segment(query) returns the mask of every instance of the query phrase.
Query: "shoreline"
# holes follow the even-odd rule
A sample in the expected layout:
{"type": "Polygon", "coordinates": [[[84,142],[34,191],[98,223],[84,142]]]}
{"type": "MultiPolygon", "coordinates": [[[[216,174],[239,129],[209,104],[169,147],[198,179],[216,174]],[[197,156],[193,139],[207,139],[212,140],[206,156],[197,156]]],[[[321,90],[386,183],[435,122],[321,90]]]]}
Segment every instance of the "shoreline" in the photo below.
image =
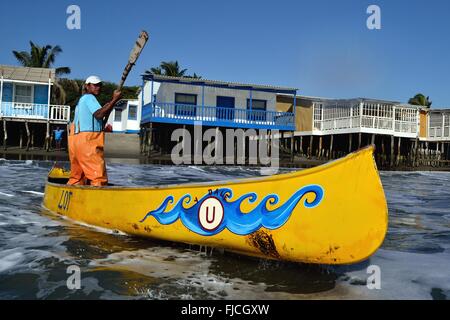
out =
{"type": "MultiPolygon", "coordinates": [[[[6,150],[0,150],[0,158],[11,160],[33,160],[56,161],[69,161],[68,153],[66,149],[58,150],[53,150],[47,151],[41,148],[33,148],[27,151],[18,147],[11,147],[6,150]]],[[[153,154],[150,159],[146,156],[142,155],[133,155],[121,153],[110,153],[106,152],[105,157],[106,161],[111,163],[130,164],[147,164],[170,165],[176,165],[172,162],[170,154],[153,154]]],[[[314,159],[310,159],[303,157],[295,156],[293,161],[289,158],[281,158],[279,162],[279,167],[290,168],[301,168],[305,169],[315,167],[326,163],[333,160],[314,159]]],[[[419,166],[413,167],[402,165],[394,167],[386,167],[378,166],[378,171],[433,171],[450,172],[450,166],[419,166]]],[[[263,167],[259,164],[230,164],[215,164],[215,166],[236,166],[263,167]]],[[[196,164],[192,162],[191,164],[182,164],[185,165],[210,166],[206,164],[196,164]]]]}

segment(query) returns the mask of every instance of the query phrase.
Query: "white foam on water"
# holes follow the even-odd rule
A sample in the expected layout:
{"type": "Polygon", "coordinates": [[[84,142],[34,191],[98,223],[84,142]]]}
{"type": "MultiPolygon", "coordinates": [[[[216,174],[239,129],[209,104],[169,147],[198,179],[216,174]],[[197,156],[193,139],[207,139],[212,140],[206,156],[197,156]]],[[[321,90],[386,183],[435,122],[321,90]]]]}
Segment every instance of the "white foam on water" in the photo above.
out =
{"type": "Polygon", "coordinates": [[[273,167],[261,167],[260,170],[260,175],[263,176],[271,176],[279,173],[279,168],[273,167]]]}
{"type": "Polygon", "coordinates": [[[44,193],[35,191],[23,191],[23,190],[20,192],[27,193],[40,196],[44,196],[44,193]]]}
{"type": "Polygon", "coordinates": [[[206,172],[203,168],[198,166],[193,166],[191,165],[187,167],[190,169],[204,173],[206,173],[206,172]]]}
{"type": "Polygon", "coordinates": [[[114,230],[92,225],[79,221],[74,220],[65,216],[62,217],[64,217],[76,224],[80,225],[87,228],[92,229],[98,232],[109,234],[111,234],[123,236],[127,236],[129,235],[119,230],[115,229],[114,230]]]}
{"type": "Polygon", "coordinates": [[[75,220],[67,216],[63,215],[59,215],[49,210],[42,205],[41,206],[42,208],[51,214],[55,216],[73,224],[79,225],[87,228],[92,229],[98,232],[123,236],[127,236],[129,235],[119,230],[116,230],[104,228],[97,226],[91,225],[87,223],[80,221],[75,220]]]}
{"type": "MultiPolygon", "coordinates": [[[[198,296],[199,292],[206,292],[209,298],[226,299],[306,299],[323,298],[323,296],[286,293],[287,292],[273,292],[267,291],[268,286],[264,282],[256,283],[238,278],[229,278],[211,272],[212,258],[201,252],[165,247],[152,248],[112,253],[105,258],[91,261],[89,266],[95,268],[122,271],[129,271],[157,279],[167,279],[161,284],[147,288],[132,288],[137,294],[150,299],[191,299],[198,296]]],[[[339,294],[332,292],[331,296],[339,294]]]]}
{"type": "Polygon", "coordinates": [[[211,262],[201,254],[197,252],[184,251],[167,247],[158,247],[131,251],[123,251],[110,254],[104,259],[94,260],[89,264],[92,266],[106,266],[116,268],[124,267],[128,270],[151,277],[156,277],[160,278],[165,277],[177,278],[188,273],[207,272],[211,262]]]}
{"type": "Polygon", "coordinates": [[[15,249],[9,249],[0,252],[0,273],[12,268],[13,267],[21,263],[22,262],[24,258],[23,253],[19,252],[15,249]]]}
{"type": "Polygon", "coordinates": [[[14,195],[5,193],[0,191],[0,196],[13,197],[14,197],[14,195]]]}
{"type": "Polygon", "coordinates": [[[424,254],[394,251],[380,249],[370,260],[370,265],[376,265],[380,267],[381,275],[381,289],[370,289],[364,284],[371,275],[367,273],[367,269],[347,272],[346,274],[350,279],[338,282],[338,286],[345,288],[347,292],[347,296],[341,296],[338,298],[369,299],[432,299],[431,293],[432,289],[438,289],[444,293],[449,299],[450,295],[450,253],[446,252],[429,254],[424,254]],[[361,284],[357,285],[351,285],[356,281],[361,284]]]}

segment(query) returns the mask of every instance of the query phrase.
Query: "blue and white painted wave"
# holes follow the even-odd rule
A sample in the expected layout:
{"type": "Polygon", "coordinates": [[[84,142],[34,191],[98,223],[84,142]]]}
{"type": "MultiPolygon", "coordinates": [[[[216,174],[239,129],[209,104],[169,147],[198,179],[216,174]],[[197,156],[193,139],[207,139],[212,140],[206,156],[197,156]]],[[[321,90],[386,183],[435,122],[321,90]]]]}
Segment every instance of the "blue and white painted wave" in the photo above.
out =
{"type": "Polygon", "coordinates": [[[279,201],[279,197],[274,194],[270,194],[263,198],[260,202],[254,209],[247,213],[242,212],[240,208],[242,202],[246,200],[252,204],[256,202],[258,198],[257,193],[249,193],[242,196],[235,201],[231,201],[233,194],[232,190],[227,188],[218,189],[205,195],[192,206],[188,208],[184,207],[184,204],[189,205],[192,199],[191,195],[187,194],[181,197],[174,207],[169,211],[165,212],[169,204],[174,202],[174,196],[168,196],[157,209],[149,212],[140,222],[142,223],[148,218],[152,216],[160,223],[166,225],[171,224],[180,219],[184,225],[190,230],[198,234],[205,236],[210,236],[221,232],[226,228],[230,231],[238,235],[248,235],[258,230],[263,227],[271,230],[278,229],[287,222],[291,215],[293,210],[301,199],[306,195],[312,193],[316,196],[310,203],[306,198],[303,204],[305,208],[314,208],[320,204],[324,196],[324,191],[322,187],[318,185],[309,185],[300,189],[296,192],[281,206],[273,210],[267,209],[267,204],[276,205],[279,201]],[[220,224],[213,230],[207,230],[200,225],[198,213],[201,205],[209,197],[214,197],[219,200],[223,207],[224,211],[224,217],[220,224]]]}

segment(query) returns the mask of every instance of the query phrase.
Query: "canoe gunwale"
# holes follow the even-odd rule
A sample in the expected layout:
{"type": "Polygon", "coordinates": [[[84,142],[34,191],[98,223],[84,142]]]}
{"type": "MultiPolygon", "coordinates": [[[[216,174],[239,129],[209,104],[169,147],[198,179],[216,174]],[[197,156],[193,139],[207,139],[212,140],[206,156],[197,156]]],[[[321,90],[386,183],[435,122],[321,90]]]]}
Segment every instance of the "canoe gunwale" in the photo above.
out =
{"type": "MultiPolygon", "coordinates": [[[[287,178],[306,176],[329,169],[367,152],[373,153],[375,149],[375,145],[369,145],[351,153],[344,157],[330,161],[324,164],[311,168],[280,174],[250,178],[242,178],[226,180],[198,182],[179,184],[173,184],[149,186],[108,186],[98,187],[78,185],[71,185],[48,182],[46,184],[51,186],[68,188],[104,191],[109,191],[146,190],[175,189],[197,187],[204,187],[212,184],[216,187],[218,186],[256,183],[261,182],[283,180],[287,178]]],[[[376,164],[374,160],[374,165],[376,169],[376,164]]]]}

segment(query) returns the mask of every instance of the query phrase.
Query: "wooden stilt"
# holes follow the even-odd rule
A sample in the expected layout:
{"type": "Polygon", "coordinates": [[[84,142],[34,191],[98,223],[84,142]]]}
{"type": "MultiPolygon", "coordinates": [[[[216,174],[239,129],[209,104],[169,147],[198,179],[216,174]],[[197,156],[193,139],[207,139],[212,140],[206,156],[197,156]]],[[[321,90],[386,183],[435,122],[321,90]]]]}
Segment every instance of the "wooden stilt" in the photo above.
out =
{"type": "Polygon", "coordinates": [[[300,155],[303,155],[303,136],[300,136],[299,143],[299,151],[300,155]]]}
{"type": "Polygon", "coordinates": [[[401,157],[401,137],[398,137],[397,149],[396,166],[399,166],[401,157]]]}
{"type": "Polygon", "coordinates": [[[320,159],[322,155],[322,142],[323,138],[321,135],[319,138],[319,143],[318,154],[318,158],[320,159]]]}
{"type": "Polygon", "coordinates": [[[358,149],[362,148],[361,147],[362,139],[362,134],[363,133],[359,132],[358,137],[358,149]]]}
{"type": "Polygon", "coordinates": [[[391,136],[390,151],[390,167],[393,167],[394,165],[394,145],[395,139],[393,135],[391,136]]]}
{"type": "MultiPolygon", "coordinates": [[[[147,154],[148,158],[151,158],[153,147],[153,122],[150,122],[148,129],[148,137],[147,148],[148,146],[147,154]]],[[[185,127],[187,126],[183,126],[183,130],[185,127]]],[[[184,136],[183,138],[183,144],[184,142],[184,136]]]]}
{"type": "Polygon", "coordinates": [[[3,129],[4,133],[3,142],[3,149],[6,150],[7,150],[7,137],[8,139],[7,130],[7,123],[6,119],[3,119],[3,129]]]}
{"type": "Polygon", "coordinates": [[[290,145],[290,153],[291,161],[295,160],[294,159],[294,131],[291,132],[290,145]]]}
{"type": "Polygon", "coordinates": [[[415,143],[414,156],[413,154],[414,160],[413,160],[414,162],[413,166],[418,166],[419,148],[419,140],[420,139],[416,138],[415,143]]]}
{"type": "Polygon", "coordinates": [[[310,141],[308,153],[308,159],[309,157],[310,159],[313,154],[313,149],[312,151],[313,143],[313,137],[315,136],[311,135],[310,137],[310,141]]]}
{"type": "Polygon", "coordinates": [[[334,135],[331,135],[330,140],[330,154],[329,152],[330,158],[333,158],[333,145],[334,135]]]}
{"type": "Polygon", "coordinates": [[[27,143],[26,150],[27,152],[30,148],[31,139],[29,127],[28,122],[25,122],[25,126],[27,135],[27,143]]]}
{"type": "Polygon", "coordinates": [[[45,148],[47,152],[50,150],[50,124],[51,123],[47,122],[46,127],[46,132],[45,145],[44,143],[45,147],[45,148]]]}
{"type": "Polygon", "coordinates": [[[348,145],[349,143],[348,153],[351,153],[352,151],[352,135],[350,132],[349,136],[349,140],[348,145]]]}
{"type": "Polygon", "coordinates": [[[19,148],[22,149],[23,145],[23,133],[21,129],[19,131],[19,148]]]}
{"type": "Polygon", "coordinates": [[[375,134],[372,134],[371,139],[371,144],[374,145],[375,145],[375,134]]]}

